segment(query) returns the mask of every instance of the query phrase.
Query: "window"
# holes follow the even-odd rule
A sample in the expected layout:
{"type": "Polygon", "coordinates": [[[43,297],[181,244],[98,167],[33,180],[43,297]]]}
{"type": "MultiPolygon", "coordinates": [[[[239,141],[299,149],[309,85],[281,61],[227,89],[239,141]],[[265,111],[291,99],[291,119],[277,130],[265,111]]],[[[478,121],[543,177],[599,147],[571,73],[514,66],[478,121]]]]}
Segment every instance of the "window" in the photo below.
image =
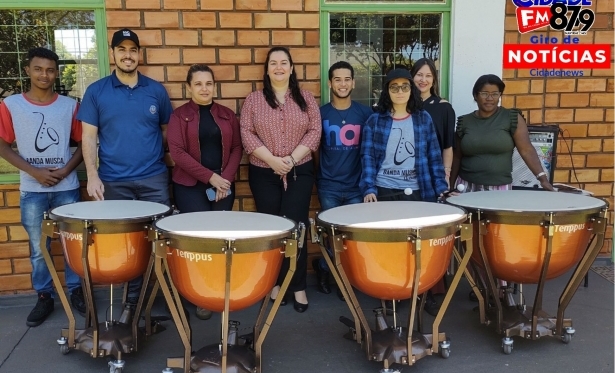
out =
{"type": "MultiPolygon", "coordinates": [[[[327,0],[321,4],[322,20],[321,25],[327,28],[320,30],[325,39],[321,43],[325,48],[322,53],[323,103],[329,96],[326,80],[328,76],[328,67],[335,62],[344,60],[350,63],[355,71],[355,89],[353,93],[353,99],[369,106],[375,105],[380,95],[384,76],[394,67],[404,66],[410,69],[415,60],[425,57],[434,60],[440,76],[440,90],[443,94],[448,91],[448,36],[450,13],[450,6],[445,4],[437,6],[410,5],[426,1],[405,1],[403,8],[390,2],[402,3],[396,0],[382,1],[370,1],[352,5],[348,4],[340,5],[346,0],[336,0],[336,5],[326,6],[332,2],[327,0]]],[[[444,1],[432,1],[431,3],[444,3],[444,1]]]]}
{"type": "MultiPolygon", "coordinates": [[[[30,83],[24,70],[28,49],[35,47],[47,47],[59,55],[59,74],[54,85],[54,90],[60,94],[72,97],[80,101],[88,85],[99,78],[108,74],[109,65],[106,47],[107,41],[104,19],[104,0],[74,0],[74,9],[63,9],[67,6],[47,1],[30,1],[24,6],[23,1],[8,1],[0,3],[0,101],[9,96],[27,91],[30,83]]],[[[0,183],[19,183],[18,170],[0,157],[0,183]]]]}

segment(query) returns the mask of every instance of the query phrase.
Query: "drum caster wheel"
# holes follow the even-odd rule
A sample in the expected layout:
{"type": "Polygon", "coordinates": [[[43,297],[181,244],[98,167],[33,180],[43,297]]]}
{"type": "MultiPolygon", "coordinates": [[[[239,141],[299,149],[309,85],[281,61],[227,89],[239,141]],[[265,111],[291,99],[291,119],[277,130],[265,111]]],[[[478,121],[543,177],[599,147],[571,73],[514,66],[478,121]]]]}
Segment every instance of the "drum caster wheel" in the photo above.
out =
{"type": "Polygon", "coordinates": [[[512,338],[507,337],[502,339],[502,349],[504,354],[508,355],[512,353],[513,347],[513,342],[512,338]]]}
{"type": "Polygon", "coordinates": [[[162,373],[173,373],[173,369],[166,367],[168,368],[163,369],[162,373]]]}
{"type": "Polygon", "coordinates": [[[124,368],[125,362],[124,360],[116,360],[112,361],[109,361],[108,366],[109,364],[109,372],[112,373],[122,373],[124,368]]]}
{"type": "Polygon", "coordinates": [[[447,339],[447,341],[440,342],[440,350],[439,352],[441,357],[445,359],[449,358],[450,354],[450,343],[447,339]]]}
{"type": "Polygon", "coordinates": [[[562,336],[562,342],[565,344],[569,344],[576,330],[570,327],[565,328],[565,332],[562,336]]]}
{"type": "Polygon", "coordinates": [[[57,342],[60,347],[60,352],[64,355],[68,354],[70,351],[70,349],[67,343],[68,342],[67,338],[63,337],[61,337],[61,338],[57,340],[57,342]]]}

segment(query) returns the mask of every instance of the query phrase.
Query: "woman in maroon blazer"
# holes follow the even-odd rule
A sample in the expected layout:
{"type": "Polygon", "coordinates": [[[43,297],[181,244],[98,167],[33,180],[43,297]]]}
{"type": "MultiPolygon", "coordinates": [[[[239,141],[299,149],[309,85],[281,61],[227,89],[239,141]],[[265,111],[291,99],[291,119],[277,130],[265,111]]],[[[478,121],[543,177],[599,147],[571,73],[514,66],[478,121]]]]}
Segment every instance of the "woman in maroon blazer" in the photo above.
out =
{"type": "MultiPolygon", "coordinates": [[[[188,89],[192,97],[190,101],[174,110],[168,125],[167,136],[170,154],[175,164],[172,177],[175,204],[180,213],[203,211],[215,211],[232,210],[234,199],[234,181],[242,155],[242,147],[239,123],[233,111],[214,102],[215,84],[213,71],[207,66],[200,63],[190,66],[187,76],[188,89]]],[[[204,319],[211,317],[211,311],[197,309],[197,317],[204,319]]]]}

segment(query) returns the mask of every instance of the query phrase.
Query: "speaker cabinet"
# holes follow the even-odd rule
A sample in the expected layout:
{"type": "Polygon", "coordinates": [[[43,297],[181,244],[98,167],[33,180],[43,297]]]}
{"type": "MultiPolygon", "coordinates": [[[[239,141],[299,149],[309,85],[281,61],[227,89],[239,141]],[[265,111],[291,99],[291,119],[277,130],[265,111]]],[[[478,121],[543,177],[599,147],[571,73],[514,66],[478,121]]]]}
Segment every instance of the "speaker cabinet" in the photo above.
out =
{"type": "MultiPolygon", "coordinates": [[[[535,148],[543,170],[552,184],[556,165],[557,141],[560,128],[556,125],[549,125],[547,126],[528,126],[528,130],[531,144],[535,148]]],[[[534,174],[527,166],[515,147],[513,154],[512,161],[513,170],[512,171],[512,183],[513,189],[542,189],[540,183],[536,178],[534,174]]]]}

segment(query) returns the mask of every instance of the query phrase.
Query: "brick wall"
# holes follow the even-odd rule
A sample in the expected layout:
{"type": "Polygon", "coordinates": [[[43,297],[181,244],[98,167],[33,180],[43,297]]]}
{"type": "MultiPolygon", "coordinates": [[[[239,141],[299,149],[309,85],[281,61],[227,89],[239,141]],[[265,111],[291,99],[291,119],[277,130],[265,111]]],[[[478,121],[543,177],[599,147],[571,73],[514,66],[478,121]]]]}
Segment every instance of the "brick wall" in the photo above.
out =
{"type": "MultiPolygon", "coordinates": [[[[506,84],[506,92],[502,99],[503,106],[515,107],[523,111],[525,117],[530,125],[551,124],[559,124],[568,145],[564,141],[561,134],[557,146],[557,163],[554,181],[577,186],[577,178],[582,188],[591,191],[598,197],[607,199],[610,204],[608,235],[601,253],[610,253],[612,248],[613,215],[614,117],[614,70],[611,62],[611,69],[583,69],[584,77],[574,78],[562,78],[554,77],[546,78],[532,77],[529,70],[504,70],[504,80],[506,84]],[[573,164],[576,171],[576,179],[573,170],[573,164]]],[[[593,2],[592,8],[596,13],[596,19],[588,35],[579,37],[581,43],[609,44],[613,45],[613,22],[614,0],[598,0],[593,2]]],[[[505,43],[528,43],[533,35],[547,35],[562,40],[563,32],[538,32],[521,35],[516,28],[515,7],[509,0],[506,9],[505,43]]]]}

